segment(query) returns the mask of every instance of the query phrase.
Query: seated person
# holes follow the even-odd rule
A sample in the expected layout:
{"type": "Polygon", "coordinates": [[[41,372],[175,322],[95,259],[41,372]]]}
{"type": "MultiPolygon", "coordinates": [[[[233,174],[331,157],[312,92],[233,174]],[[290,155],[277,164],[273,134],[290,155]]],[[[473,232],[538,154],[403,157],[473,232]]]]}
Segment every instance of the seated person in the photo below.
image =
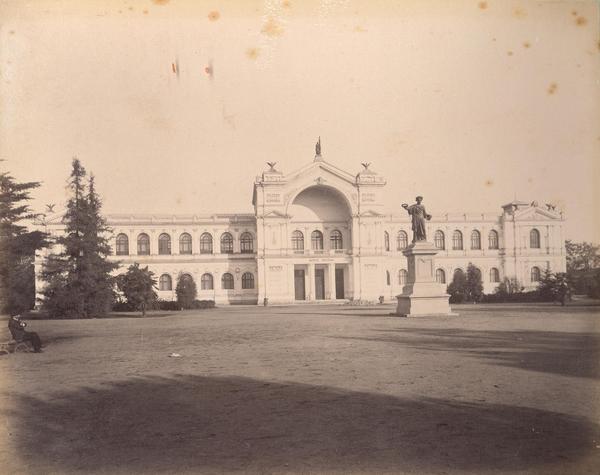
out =
{"type": "Polygon", "coordinates": [[[8,327],[11,334],[15,341],[20,342],[31,342],[34,352],[40,352],[42,345],[40,338],[36,332],[30,332],[25,330],[27,323],[22,321],[18,315],[14,315],[16,316],[11,316],[8,322],[8,327]]]}

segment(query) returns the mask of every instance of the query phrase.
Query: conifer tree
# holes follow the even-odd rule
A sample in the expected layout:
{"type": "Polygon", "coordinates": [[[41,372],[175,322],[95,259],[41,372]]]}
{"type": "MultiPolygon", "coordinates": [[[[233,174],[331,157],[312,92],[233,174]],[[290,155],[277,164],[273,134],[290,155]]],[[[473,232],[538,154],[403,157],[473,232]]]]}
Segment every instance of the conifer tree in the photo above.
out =
{"type": "Polygon", "coordinates": [[[467,269],[466,286],[466,296],[468,301],[473,302],[477,302],[482,299],[483,293],[483,289],[482,276],[480,270],[471,263],[470,262],[467,269]]]}
{"type": "Polygon", "coordinates": [[[31,199],[30,191],[40,186],[39,182],[31,182],[19,183],[7,172],[0,172],[0,313],[18,314],[31,309],[35,302],[35,280],[33,266],[35,251],[48,245],[45,234],[38,231],[29,231],[21,222],[36,218],[26,202],[31,199]]]}
{"type": "Polygon", "coordinates": [[[176,289],[177,302],[181,305],[182,308],[187,309],[193,308],[194,302],[196,298],[197,294],[197,289],[196,284],[192,277],[186,274],[181,274],[178,278],[176,289]]]}
{"type": "Polygon", "coordinates": [[[67,208],[63,221],[65,225],[64,235],[55,238],[60,250],[56,253],[49,256],[42,272],[42,278],[48,283],[43,291],[43,308],[50,316],[72,318],[85,318],[104,314],[109,311],[113,300],[114,279],[111,275],[111,271],[117,268],[118,264],[108,260],[107,257],[111,252],[107,236],[110,231],[100,213],[102,203],[95,190],[94,177],[90,177],[88,185],[85,184],[86,171],[77,158],[73,160],[69,184],[72,195],[67,204],[67,208]]]}

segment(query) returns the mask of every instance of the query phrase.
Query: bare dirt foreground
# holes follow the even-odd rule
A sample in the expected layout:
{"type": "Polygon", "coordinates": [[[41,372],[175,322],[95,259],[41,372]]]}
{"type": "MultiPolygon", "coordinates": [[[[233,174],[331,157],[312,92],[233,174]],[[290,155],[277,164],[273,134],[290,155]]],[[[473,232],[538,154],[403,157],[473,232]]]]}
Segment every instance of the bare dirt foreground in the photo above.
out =
{"type": "Polygon", "coordinates": [[[506,306],[462,306],[458,317],[405,319],[388,316],[393,307],[298,306],[294,307],[238,307],[137,318],[117,318],[80,321],[31,321],[28,328],[39,332],[46,344],[43,354],[17,353],[0,357],[0,407],[3,423],[0,435],[0,473],[100,473],[105,474],[272,473],[552,474],[600,473],[600,307],[506,306]]]}

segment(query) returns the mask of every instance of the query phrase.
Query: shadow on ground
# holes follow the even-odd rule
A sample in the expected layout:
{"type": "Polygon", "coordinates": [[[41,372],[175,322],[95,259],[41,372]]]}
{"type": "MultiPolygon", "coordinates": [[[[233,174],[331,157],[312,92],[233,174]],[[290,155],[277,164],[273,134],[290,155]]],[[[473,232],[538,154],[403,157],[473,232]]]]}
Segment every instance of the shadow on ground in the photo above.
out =
{"type": "Polygon", "coordinates": [[[600,379],[600,335],[595,333],[556,332],[523,330],[513,331],[499,331],[485,330],[479,331],[450,328],[435,329],[427,328],[400,328],[389,330],[377,330],[377,336],[367,337],[347,337],[331,336],[331,338],[354,339],[398,344],[406,347],[429,351],[452,352],[483,359],[490,363],[528,370],[595,379],[600,379]]]}
{"type": "Polygon", "coordinates": [[[311,385],[273,383],[237,377],[219,378],[182,375],[170,378],[140,378],[112,383],[104,388],[84,388],[45,400],[31,396],[20,396],[13,411],[6,414],[12,431],[11,440],[30,473],[93,473],[124,473],[313,472],[363,473],[372,472],[446,473],[450,471],[467,471],[475,474],[498,470],[531,470],[537,473],[571,473],[593,467],[594,440],[600,440],[599,427],[583,419],[530,408],[488,404],[451,402],[439,399],[405,399],[311,385]],[[553,464],[551,471],[543,464],[553,464]]]}

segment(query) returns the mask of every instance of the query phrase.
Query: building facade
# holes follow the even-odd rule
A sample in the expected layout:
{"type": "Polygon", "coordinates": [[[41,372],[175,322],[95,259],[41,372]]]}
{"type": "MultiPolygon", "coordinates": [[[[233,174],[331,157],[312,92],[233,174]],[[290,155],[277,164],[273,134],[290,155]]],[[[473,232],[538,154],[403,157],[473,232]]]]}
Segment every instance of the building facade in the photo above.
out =
{"type": "MultiPolygon", "coordinates": [[[[382,194],[387,181],[365,164],[361,173],[351,174],[323,160],[319,152],[311,163],[287,175],[276,169],[274,164],[255,179],[252,199],[254,214],[218,214],[201,216],[117,215],[106,216],[112,230],[113,258],[121,263],[120,273],[134,262],[150,268],[158,278],[159,298],[167,300],[175,299],[175,289],[178,278],[193,278],[198,288],[198,299],[214,300],[218,304],[262,304],[266,297],[270,303],[291,303],[356,300],[364,301],[395,300],[407,280],[407,262],[402,252],[410,243],[412,235],[410,219],[406,213],[386,214],[382,194]]],[[[465,272],[470,262],[481,271],[485,292],[490,293],[506,278],[515,278],[524,288],[533,289],[547,268],[557,273],[566,269],[562,215],[552,209],[516,200],[501,207],[502,212],[470,214],[434,214],[427,226],[427,237],[440,250],[435,258],[437,281],[450,284],[455,272],[465,272]]],[[[46,222],[48,233],[62,233],[60,221],[46,222]]],[[[37,272],[44,257],[36,259],[37,272]]]]}

